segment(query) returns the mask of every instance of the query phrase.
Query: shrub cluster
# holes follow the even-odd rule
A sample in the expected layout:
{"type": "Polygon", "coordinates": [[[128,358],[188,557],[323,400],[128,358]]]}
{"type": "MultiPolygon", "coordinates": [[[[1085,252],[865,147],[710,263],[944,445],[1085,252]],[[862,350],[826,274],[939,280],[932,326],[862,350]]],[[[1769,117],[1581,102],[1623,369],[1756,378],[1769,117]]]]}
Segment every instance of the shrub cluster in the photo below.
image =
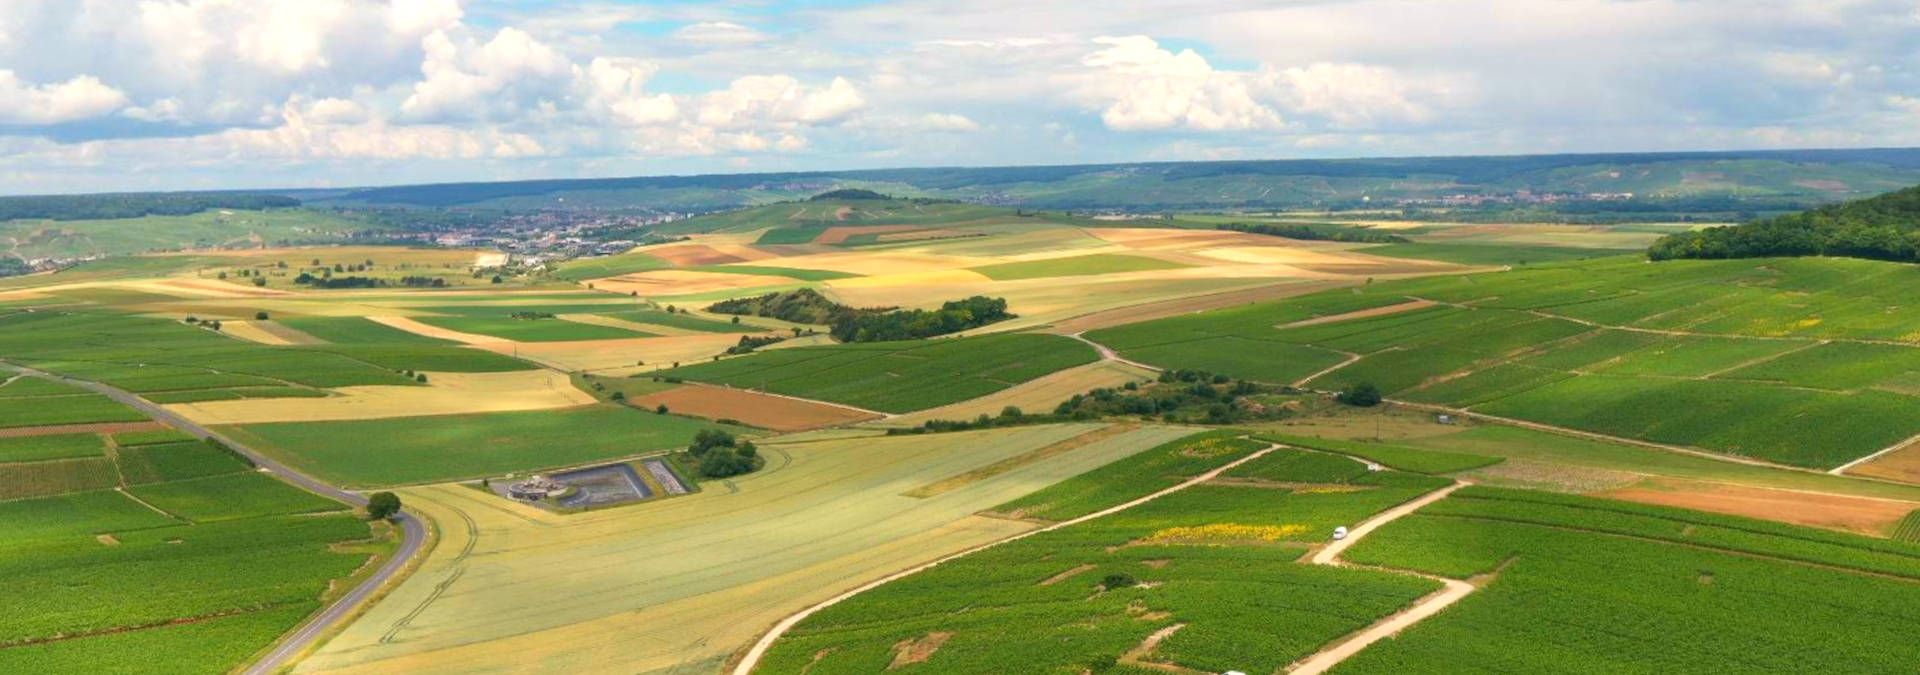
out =
{"type": "Polygon", "coordinates": [[[764,459],[759,456],[755,445],[750,441],[739,439],[729,432],[716,429],[698,431],[687,451],[697,462],[700,475],[710,478],[723,478],[752,472],[764,464],[764,459]]]}

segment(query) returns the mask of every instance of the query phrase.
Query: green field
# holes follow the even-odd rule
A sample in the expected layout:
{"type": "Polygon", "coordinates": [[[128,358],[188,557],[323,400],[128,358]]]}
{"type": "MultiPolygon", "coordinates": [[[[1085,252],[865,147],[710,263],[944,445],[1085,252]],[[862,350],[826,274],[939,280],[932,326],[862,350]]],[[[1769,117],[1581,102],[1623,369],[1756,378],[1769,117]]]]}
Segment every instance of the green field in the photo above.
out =
{"type": "Polygon", "coordinates": [[[686,445],[696,431],[716,425],[691,418],[643,412],[621,406],[603,405],[552,411],[515,412],[354,421],[260,424],[226,429],[236,437],[306,472],[336,484],[358,486],[407,484],[506,474],[518,471],[575,465],[686,445]]]}
{"type": "Polygon", "coordinates": [[[1401,674],[1450,663],[1449,670],[1480,672],[1566,672],[1576,663],[1580,672],[1686,672],[1723,671],[1893,672],[1920,660],[1920,648],[1902,634],[1920,615],[1920,546],[1683,510],[1541,493],[1471,487],[1379,530],[1347,553],[1354,562],[1415,570],[1461,579],[1491,573],[1495,579],[1451,609],[1363,652],[1342,665],[1340,672],[1401,674]]]}
{"type": "MultiPolygon", "coordinates": [[[[1284,454],[1245,465],[1235,474],[1292,485],[1316,482],[1353,483],[1351,491],[1294,490],[1267,486],[1198,486],[1107,517],[975,553],[874,589],[811,616],[778,640],[761,667],[765,672],[864,673],[885,671],[905,645],[936,638],[938,644],[916,668],[936,672],[1157,672],[1127,658],[1156,632],[1164,638],[1144,657],[1154,663],[1205,672],[1239,669],[1272,673],[1436,589],[1436,582],[1410,576],[1300,564],[1306,543],[1323,540],[1335,525],[1351,523],[1445,483],[1441,480],[1401,474],[1367,472],[1361,464],[1339,457],[1284,454]]],[[[1068,482],[1034,495],[1044,501],[1079,494],[1068,482]]]]}
{"type": "Polygon", "coordinates": [[[290,317],[277,320],[281,324],[333,344],[416,344],[449,345],[450,342],[394,328],[360,317],[290,317]]]}
{"type": "Polygon", "coordinates": [[[1256,438],[1290,445],[1359,457],[1397,470],[1425,474],[1447,474],[1484,467],[1501,462],[1501,457],[1448,452],[1382,443],[1305,437],[1282,434],[1261,434],[1256,438]]]}
{"type": "Polygon", "coordinates": [[[20,462],[102,456],[106,446],[101,438],[94,434],[62,434],[60,435],[30,436],[10,438],[0,438],[0,463],[20,462]]]}
{"type": "Polygon", "coordinates": [[[725,333],[762,332],[764,328],[693,316],[682,312],[669,313],[660,309],[647,308],[643,309],[598,312],[594,314],[640,323],[651,324],[706,332],[725,333]]]}
{"type": "Polygon", "coordinates": [[[1476,266],[1507,265],[1518,266],[1628,255],[1639,252],[1635,250],[1601,249],[1551,246],[1454,243],[1427,243],[1415,242],[1366,247],[1358,250],[1367,254],[1391,257],[1431,260],[1476,266]]]}
{"type": "Polygon", "coordinates": [[[554,277],[567,281],[580,281],[673,267],[670,263],[638,251],[615,255],[575,260],[561,264],[554,277]]]}
{"type": "Polygon", "coordinates": [[[996,512],[1017,514],[1021,517],[1058,521],[1067,520],[1158,491],[1245,456],[1264,447],[1264,443],[1240,438],[1232,431],[1214,431],[1170,442],[1069,479],[995,508],[996,512]]]}
{"type": "Polygon", "coordinates": [[[140,421],[146,419],[142,414],[103,395],[84,394],[55,396],[10,398],[0,399],[0,428],[87,423],[140,421]]]}
{"type": "Polygon", "coordinates": [[[501,316],[497,317],[419,317],[415,320],[430,325],[456,331],[485,335],[522,342],[564,341],[650,337],[651,334],[622,328],[580,323],[551,318],[532,320],[501,316]]]}
{"type": "Polygon", "coordinates": [[[1108,274],[1174,269],[1189,267],[1182,264],[1143,256],[1118,254],[1092,254],[1070,257],[1005,263],[969,268],[974,271],[997,281],[1004,281],[1056,277],[1108,274]]]}
{"type": "Polygon", "coordinates": [[[1519,271],[1387,282],[1276,302],[1199,313],[1092,332],[1087,336],[1142,362],[1287,383],[1358,354],[1358,360],[1315,377],[1307,386],[1332,391],[1366,381],[1390,396],[1642,440],[1690,446],[1806,467],[1829,468],[1891,445],[1920,431],[1920,359],[1920,349],[1881,342],[1913,333],[1899,318],[1910,313],[1900,294],[1920,290],[1920,274],[1901,266],[1854,260],[1695,261],[1653,264],[1611,259],[1528,267],[1519,271]],[[1451,303],[1364,318],[1288,327],[1303,318],[1407,302],[1413,298],[1451,303]]]}
{"type": "Polygon", "coordinates": [[[1050,373],[1098,359],[1093,348],[1065,337],[1033,334],[1013,334],[936,340],[866,343],[782,349],[662,371],[654,375],[748,388],[890,412],[909,412],[982,396],[1050,373]]]}
{"type": "Polygon", "coordinates": [[[238,666],[319,608],[334,580],[351,574],[366,562],[366,552],[333,547],[369,539],[369,526],[340,504],[254,471],[252,465],[234,453],[169,431],[120,433],[110,454],[100,436],[85,434],[0,439],[0,573],[25,601],[0,606],[0,670],[15,672],[224,672],[238,666]]]}

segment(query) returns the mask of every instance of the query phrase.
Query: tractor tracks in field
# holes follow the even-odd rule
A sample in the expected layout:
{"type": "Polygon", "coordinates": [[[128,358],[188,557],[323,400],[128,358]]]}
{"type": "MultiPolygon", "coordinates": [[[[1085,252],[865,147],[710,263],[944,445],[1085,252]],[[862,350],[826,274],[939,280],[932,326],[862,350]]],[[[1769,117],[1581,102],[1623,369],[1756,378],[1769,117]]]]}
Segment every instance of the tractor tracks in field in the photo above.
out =
{"type": "Polygon", "coordinates": [[[887,575],[810,606],[783,619],[751,646],[729,672],[733,675],[749,675],[778,638],[813,614],[863,593],[895,581],[984,550],[1119,513],[1210,481],[1231,470],[1285,446],[1276,443],[1172,486],[1112,507],[980,545],[887,575]]]}

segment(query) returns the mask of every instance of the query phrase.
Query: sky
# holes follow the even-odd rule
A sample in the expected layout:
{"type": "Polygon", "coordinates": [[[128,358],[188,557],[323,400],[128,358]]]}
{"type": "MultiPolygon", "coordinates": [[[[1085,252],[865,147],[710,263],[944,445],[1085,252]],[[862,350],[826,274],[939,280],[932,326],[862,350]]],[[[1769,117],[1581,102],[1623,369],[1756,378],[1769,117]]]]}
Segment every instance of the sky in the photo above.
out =
{"type": "Polygon", "coordinates": [[[984,166],[1141,161],[1920,145],[1920,0],[1020,0],[543,2],[496,0],[5,0],[0,3],[0,194],[373,185],[457,181],[927,166],[984,166]]]}

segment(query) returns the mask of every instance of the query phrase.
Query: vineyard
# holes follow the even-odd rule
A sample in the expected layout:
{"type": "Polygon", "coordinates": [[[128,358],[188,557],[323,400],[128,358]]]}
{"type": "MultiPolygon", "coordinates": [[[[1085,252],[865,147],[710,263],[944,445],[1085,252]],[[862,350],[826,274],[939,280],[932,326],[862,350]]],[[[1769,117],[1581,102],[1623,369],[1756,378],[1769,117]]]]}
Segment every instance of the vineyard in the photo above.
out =
{"type": "MultiPolygon", "coordinates": [[[[869,673],[912,662],[937,672],[1070,672],[1178,668],[1204,671],[1274,672],[1434,590],[1439,584],[1418,577],[1299,564],[1307,543],[1324,539],[1333,529],[1431,490],[1446,481],[1407,474],[1372,472],[1353,460],[1316,453],[1280,450],[1238,468],[1230,475],[1297,484],[1327,482],[1353,486],[1345,490],[1208,485],[1191,488],[1121,513],[980,552],[891,583],[813,615],[777,642],[760,669],[766,672],[869,673]]],[[[1035,495],[1041,502],[1059,502],[1085,495],[1071,480],[1035,495]]],[[[1205,448],[1222,440],[1217,436],[1162,446],[1166,450],[1204,448],[1199,454],[1230,457],[1205,448]]],[[[1115,493],[1084,500],[1088,507],[1108,506],[1132,495],[1115,493]]],[[[1167,453],[1158,448],[1121,463],[1136,468],[1167,453]]]]}
{"type": "Polygon", "coordinates": [[[1347,558],[1366,564],[1415,569],[1458,579],[1490,574],[1492,582],[1451,610],[1343,663],[1341,672],[1406,672],[1445,662],[1450,668],[1497,672],[1635,672],[1766,671],[1889,672],[1903,669],[1920,657],[1914,642],[1900,637],[1920,616],[1920,545],[1681,510],[1516,490],[1471,487],[1386,527],[1350,550],[1347,558]]]}

